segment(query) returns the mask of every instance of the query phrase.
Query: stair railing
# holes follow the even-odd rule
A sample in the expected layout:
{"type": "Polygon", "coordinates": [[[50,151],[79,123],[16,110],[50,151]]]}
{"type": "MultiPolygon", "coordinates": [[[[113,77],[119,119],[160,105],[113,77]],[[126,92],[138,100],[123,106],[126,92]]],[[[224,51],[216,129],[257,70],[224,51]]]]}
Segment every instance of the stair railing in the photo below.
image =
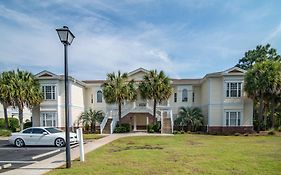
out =
{"type": "Polygon", "coordinates": [[[109,117],[111,117],[112,113],[112,111],[106,113],[104,118],[101,124],[100,125],[100,133],[103,134],[103,131],[105,127],[109,117]]]}

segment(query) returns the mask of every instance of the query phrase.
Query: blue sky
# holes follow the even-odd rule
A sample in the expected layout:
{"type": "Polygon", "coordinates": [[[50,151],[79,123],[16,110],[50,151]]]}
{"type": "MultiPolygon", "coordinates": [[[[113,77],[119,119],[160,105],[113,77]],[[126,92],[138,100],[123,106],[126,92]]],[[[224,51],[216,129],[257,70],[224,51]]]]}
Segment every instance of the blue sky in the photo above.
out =
{"type": "Polygon", "coordinates": [[[106,73],[119,70],[126,72],[139,68],[164,70],[172,78],[199,78],[208,73],[225,70],[235,65],[247,50],[255,48],[259,44],[270,43],[280,54],[281,46],[281,1],[277,0],[181,0],[157,0],[126,0],[122,1],[92,0],[75,1],[71,0],[44,1],[30,0],[2,0],[0,4],[0,31],[1,35],[0,50],[0,71],[20,68],[36,73],[44,70],[48,70],[58,74],[63,74],[63,45],[60,43],[55,29],[67,25],[76,37],[69,49],[69,67],[70,75],[81,80],[92,79],[105,79],[106,73]]]}

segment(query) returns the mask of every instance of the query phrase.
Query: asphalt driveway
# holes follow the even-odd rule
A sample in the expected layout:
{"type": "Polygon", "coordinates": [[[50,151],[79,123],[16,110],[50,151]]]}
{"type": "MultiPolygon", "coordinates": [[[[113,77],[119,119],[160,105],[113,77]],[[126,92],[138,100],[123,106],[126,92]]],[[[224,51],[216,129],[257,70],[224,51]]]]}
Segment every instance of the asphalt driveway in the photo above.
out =
{"type": "Polygon", "coordinates": [[[0,173],[14,169],[24,166],[32,164],[37,162],[55,155],[64,151],[66,149],[64,148],[60,148],[52,146],[28,146],[21,148],[14,147],[14,146],[9,144],[7,138],[1,139],[0,140],[0,173]]]}

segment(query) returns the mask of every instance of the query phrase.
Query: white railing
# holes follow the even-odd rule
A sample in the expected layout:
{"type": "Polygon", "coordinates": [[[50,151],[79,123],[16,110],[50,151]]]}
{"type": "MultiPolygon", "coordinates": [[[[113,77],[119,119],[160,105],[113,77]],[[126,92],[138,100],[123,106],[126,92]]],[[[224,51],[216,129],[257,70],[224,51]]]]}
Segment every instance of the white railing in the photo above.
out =
{"type": "Polygon", "coordinates": [[[118,117],[114,116],[116,117],[113,117],[110,127],[110,134],[113,134],[114,130],[116,126],[118,117]]]}
{"type": "Polygon", "coordinates": [[[112,113],[112,111],[106,113],[104,118],[101,124],[100,125],[100,132],[102,135],[103,131],[104,127],[105,127],[109,117],[111,117],[112,113]]]}

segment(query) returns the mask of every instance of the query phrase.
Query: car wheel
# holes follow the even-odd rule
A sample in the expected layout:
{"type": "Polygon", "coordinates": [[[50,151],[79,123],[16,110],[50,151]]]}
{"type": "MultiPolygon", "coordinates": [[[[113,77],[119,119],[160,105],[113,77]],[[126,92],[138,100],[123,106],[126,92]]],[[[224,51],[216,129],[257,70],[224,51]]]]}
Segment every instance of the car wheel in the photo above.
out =
{"type": "Polygon", "coordinates": [[[18,147],[22,147],[26,144],[24,142],[21,138],[17,138],[15,141],[15,146],[18,147]]]}
{"type": "Polygon", "coordinates": [[[63,147],[65,144],[65,143],[64,139],[60,138],[57,138],[55,141],[55,146],[59,147],[63,147]]]}

